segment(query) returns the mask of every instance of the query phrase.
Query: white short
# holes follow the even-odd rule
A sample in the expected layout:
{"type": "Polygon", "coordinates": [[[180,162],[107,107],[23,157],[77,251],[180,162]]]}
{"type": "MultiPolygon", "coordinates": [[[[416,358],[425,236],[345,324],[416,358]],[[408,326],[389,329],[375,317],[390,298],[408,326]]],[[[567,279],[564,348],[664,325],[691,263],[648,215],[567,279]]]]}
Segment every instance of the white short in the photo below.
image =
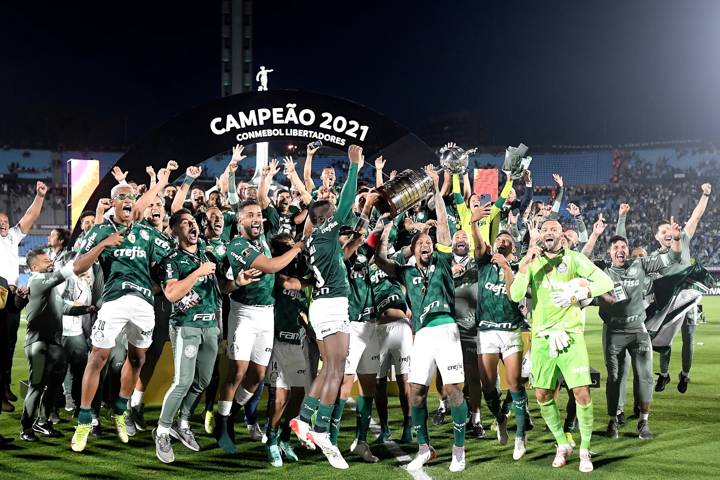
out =
{"type": "Polygon", "coordinates": [[[309,312],[309,320],[312,327],[318,340],[322,340],[328,336],[339,332],[348,334],[350,330],[348,298],[334,297],[336,298],[323,298],[314,300],[310,303],[309,312]]]}
{"type": "Polygon", "coordinates": [[[93,346],[99,348],[110,349],[115,346],[117,337],[124,331],[127,336],[128,343],[145,350],[151,345],[155,319],[153,305],[135,295],[125,295],[117,299],[104,303],[98,312],[98,316],[93,326],[91,337],[93,346]]]}
{"type": "Polygon", "coordinates": [[[227,351],[228,359],[238,361],[251,361],[258,365],[265,366],[269,364],[274,342],[274,306],[249,306],[231,300],[228,321],[228,347],[227,351]]]}
{"type": "Polygon", "coordinates": [[[410,363],[409,382],[422,385],[429,386],[437,367],[444,384],[459,384],[464,382],[464,376],[463,357],[458,327],[456,323],[450,323],[431,327],[425,327],[416,332],[411,353],[410,363]]]}
{"type": "Polygon", "coordinates": [[[348,355],[346,359],[345,370],[345,375],[366,374],[377,374],[379,365],[379,343],[375,324],[370,322],[350,322],[350,337],[349,342],[348,355]]]}
{"type": "Polygon", "coordinates": [[[398,320],[391,322],[377,325],[376,328],[379,344],[380,363],[377,378],[386,378],[393,364],[395,368],[395,375],[409,374],[410,356],[413,344],[413,337],[412,328],[407,320],[398,320]]]}
{"type": "Polygon", "coordinates": [[[288,390],[292,387],[305,387],[307,374],[306,363],[305,357],[302,345],[293,344],[277,341],[273,345],[273,350],[269,366],[266,376],[266,382],[272,386],[278,388],[288,390]]]}
{"type": "Polygon", "coordinates": [[[478,331],[477,338],[477,354],[500,354],[507,356],[518,352],[522,353],[523,349],[522,333],[518,330],[511,331],[491,330],[485,330],[483,331],[478,331]]]}

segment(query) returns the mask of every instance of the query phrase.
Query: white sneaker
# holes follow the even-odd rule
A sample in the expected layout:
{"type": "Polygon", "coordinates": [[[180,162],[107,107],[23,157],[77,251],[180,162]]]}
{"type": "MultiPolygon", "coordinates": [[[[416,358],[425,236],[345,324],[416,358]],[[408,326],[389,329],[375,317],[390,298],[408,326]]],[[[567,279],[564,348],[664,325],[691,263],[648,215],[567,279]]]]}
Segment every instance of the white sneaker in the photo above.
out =
{"type": "Polygon", "coordinates": [[[426,463],[437,456],[436,452],[431,446],[427,446],[425,449],[421,448],[416,456],[407,466],[407,470],[412,471],[416,470],[420,470],[426,463]]]}
{"type": "Polygon", "coordinates": [[[355,437],[349,448],[349,451],[352,452],[354,451],[358,443],[358,439],[359,438],[355,437]]]}
{"type": "Polygon", "coordinates": [[[354,454],[362,458],[363,461],[370,463],[376,463],[380,460],[372,452],[367,442],[363,441],[356,441],[354,446],[351,450],[354,454]]]}
{"type": "Polygon", "coordinates": [[[312,441],[308,438],[308,434],[310,430],[310,425],[302,420],[298,417],[296,417],[291,420],[289,424],[292,430],[296,435],[301,444],[307,449],[314,450],[315,446],[312,441]]]}
{"type": "Polygon", "coordinates": [[[329,462],[334,468],[341,469],[348,469],[349,467],[338,448],[332,445],[327,432],[320,433],[313,431],[308,432],[308,437],[317,447],[321,449],[329,462]]]}
{"type": "Polygon", "coordinates": [[[568,458],[572,452],[572,447],[566,443],[562,445],[558,445],[556,449],[556,455],[552,463],[553,467],[557,468],[565,466],[567,463],[568,458]]]}
{"type": "Polygon", "coordinates": [[[522,437],[515,437],[515,444],[513,454],[513,459],[518,460],[522,458],[526,452],[526,436],[522,437]]]}
{"type": "Polygon", "coordinates": [[[247,429],[252,441],[261,441],[263,437],[263,432],[259,425],[256,422],[255,424],[247,426],[247,429]]]}
{"type": "Polygon", "coordinates": [[[459,447],[453,446],[453,450],[451,463],[449,467],[449,471],[454,473],[456,472],[460,472],[465,470],[465,451],[464,447],[459,447]]]}
{"type": "Polygon", "coordinates": [[[579,454],[580,461],[579,466],[579,471],[585,473],[592,472],[594,468],[591,459],[591,455],[589,450],[581,448],[579,454]]]}
{"type": "Polygon", "coordinates": [[[507,426],[508,420],[506,415],[503,421],[497,423],[497,439],[501,445],[506,445],[508,441],[508,435],[507,426]]]}

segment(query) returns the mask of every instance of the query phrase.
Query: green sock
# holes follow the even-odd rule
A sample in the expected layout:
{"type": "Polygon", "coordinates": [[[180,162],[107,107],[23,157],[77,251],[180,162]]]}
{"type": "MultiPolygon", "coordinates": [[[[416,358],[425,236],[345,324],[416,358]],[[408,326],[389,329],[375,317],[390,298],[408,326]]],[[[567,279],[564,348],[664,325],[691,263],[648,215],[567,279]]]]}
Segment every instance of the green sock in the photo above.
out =
{"type": "Polygon", "coordinates": [[[301,406],[299,414],[299,419],[309,424],[311,423],[311,418],[315,412],[318,408],[319,404],[319,399],[311,396],[310,395],[306,395],[301,406]]]}
{"type": "Polygon", "coordinates": [[[79,411],[78,418],[78,423],[81,424],[91,424],[92,422],[92,416],[93,410],[90,408],[86,409],[81,407],[79,411]]]}
{"type": "Polygon", "coordinates": [[[114,414],[116,415],[120,415],[124,414],[127,408],[128,398],[125,398],[121,396],[118,396],[115,401],[113,405],[114,414]]]}
{"type": "Polygon", "coordinates": [[[357,437],[358,441],[367,441],[367,434],[369,427],[371,418],[372,408],[374,397],[370,396],[358,396],[357,400],[356,417],[357,423],[356,427],[357,431],[357,437]]]}
{"type": "Polygon", "coordinates": [[[268,443],[267,441],[268,446],[278,445],[279,436],[278,435],[278,428],[276,427],[272,427],[269,429],[268,436],[268,443]]]}
{"type": "Polygon", "coordinates": [[[458,406],[450,407],[453,424],[454,445],[458,447],[464,447],[466,424],[468,412],[468,407],[466,401],[463,399],[462,403],[458,406]]]}
{"type": "Polygon", "coordinates": [[[321,433],[327,432],[330,428],[331,421],[334,409],[335,409],[335,404],[319,404],[316,414],[316,421],[314,427],[314,431],[321,433]]]}
{"type": "Polygon", "coordinates": [[[578,403],[577,406],[577,415],[581,440],[580,449],[589,449],[593,428],[593,405],[591,400],[587,405],[583,406],[578,403]]]}
{"type": "Polygon", "coordinates": [[[541,414],[551,432],[555,438],[558,445],[568,444],[568,442],[563,430],[558,407],[554,399],[552,399],[546,403],[538,402],[540,408],[541,414]]]}
{"type": "Polygon", "coordinates": [[[428,414],[427,407],[424,405],[420,407],[411,406],[411,415],[413,426],[416,432],[417,440],[418,444],[429,444],[429,438],[427,426],[427,422],[428,414]]]}
{"type": "Polygon", "coordinates": [[[510,391],[515,415],[516,427],[516,437],[521,438],[525,436],[525,420],[527,401],[527,395],[525,389],[521,387],[520,391],[510,391]]]}
{"type": "Polygon", "coordinates": [[[334,409],[332,413],[330,427],[330,440],[333,445],[337,446],[337,442],[339,437],[341,421],[343,412],[348,399],[342,399],[338,398],[335,403],[334,409]]]}
{"type": "Polygon", "coordinates": [[[501,402],[498,391],[495,389],[489,392],[485,392],[484,396],[489,409],[493,415],[494,415],[498,422],[502,421],[503,417],[501,410],[501,402]]]}

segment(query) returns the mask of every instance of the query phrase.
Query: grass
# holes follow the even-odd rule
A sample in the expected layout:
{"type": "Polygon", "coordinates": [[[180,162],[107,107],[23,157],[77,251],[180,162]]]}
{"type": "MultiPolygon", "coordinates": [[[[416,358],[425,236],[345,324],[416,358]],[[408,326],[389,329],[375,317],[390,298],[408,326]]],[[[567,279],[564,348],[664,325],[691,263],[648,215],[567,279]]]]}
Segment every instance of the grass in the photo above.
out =
{"type": "MultiPolygon", "coordinates": [[[[680,363],[680,338],[676,341],[671,364],[672,382],[663,393],[656,394],[651,416],[651,425],[656,437],[653,441],[641,442],[634,433],[635,419],[631,418],[621,430],[620,439],[610,440],[601,436],[606,425],[604,387],[605,372],[600,345],[601,324],[594,309],[588,317],[587,339],[592,365],[603,373],[602,387],[593,390],[595,433],[592,448],[595,467],[594,478],[650,479],[661,478],[720,478],[720,461],[717,456],[720,436],[716,430],[720,421],[717,371],[720,358],[720,297],[708,297],[704,302],[708,323],[698,326],[692,381],[686,394],[682,395],[675,389],[680,363]]],[[[274,469],[267,464],[263,445],[252,443],[242,429],[238,429],[240,454],[232,458],[223,455],[211,438],[203,433],[199,417],[195,427],[202,450],[198,453],[190,452],[175,441],[176,463],[164,466],[155,458],[154,445],[148,431],[131,439],[130,445],[122,445],[114,435],[108,434],[100,439],[90,438],[87,450],[81,454],[72,453],[68,447],[74,424],[63,410],[62,422],[56,427],[66,436],[61,439],[42,439],[33,445],[17,439],[8,449],[0,451],[0,478],[51,478],[55,480],[68,478],[121,479],[150,478],[193,478],[204,476],[218,478],[256,477],[267,474],[274,478],[319,480],[335,478],[339,472],[331,469],[320,454],[298,450],[301,462],[274,469]]],[[[529,451],[519,463],[512,460],[512,440],[504,447],[491,439],[467,441],[467,470],[461,474],[450,474],[448,470],[452,437],[451,425],[430,428],[430,433],[439,456],[425,471],[432,479],[443,478],[573,478],[577,476],[577,453],[573,454],[570,464],[559,471],[550,467],[554,451],[552,437],[546,432],[535,401],[531,397],[531,407],[536,426],[529,436],[529,451]]],[[[363,464],[348,453],[350,470],[343,474],[351,478],[410,478],[383,446],[374,446],[373,451],[381,460],[379,464],[363,464]]],[[[19,400],[15,413],[0,415],[0,431],[5,435],[18,435],[21,404],[19,400]]],[[[26,377],[27,367],[19,340],[14,363],[14,392],[19,392],[17,381],[26,377]]],[[[354,434],[354,415],[347,410],[340,442],[341,447],[347,448],[354,434]]],[[[400,435],[399,410],[396,400],[392,409],[395,435],[400,435]]],[[[159,407],[148,407],[148,420],[155,421],[159,413],[159,407]]],[[[416,446],[408,445],[401,447],[412,456],[416,446]]],[[[434,392],[429,404],[432,410],[438,404],[434,392]]],[[[489,412],[484,411],[484,421],[489,434],[489,412]]],[[[630,397],[626,404],[633,405],[630,397]]]]}

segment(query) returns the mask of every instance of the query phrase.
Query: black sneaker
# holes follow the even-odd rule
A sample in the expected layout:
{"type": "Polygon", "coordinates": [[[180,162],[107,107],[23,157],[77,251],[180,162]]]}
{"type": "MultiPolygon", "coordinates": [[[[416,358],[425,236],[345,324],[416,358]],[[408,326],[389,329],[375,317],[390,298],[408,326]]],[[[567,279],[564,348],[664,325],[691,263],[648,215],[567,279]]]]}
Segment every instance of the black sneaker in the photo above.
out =
{"type": "Polygon", "coordinates": [[[667,385],[670,381],[670,378],[668,374],[664,374],[660,373],[661,374],[657,374],[658,378],[655,387],[655,392],[660,392],[664,391],[667,385]]]}
{"type": "Polygon", "coordinates": [[[621,412],[617,414],[617,420],[619,425],[624,425],[626,419],[624,411],[621,411],[621,412]]]}
{"type": "Polygon", "coordinates": [[[39,440],[33,429],[28,429],[21,431],[21,432],[20,436],[21,440],[29,442],[36,442],[39,440]]]}
{"type": "Polygon", "coordinates": [[[129,430],[131,424],[135,427],[136,431],[140,431],[141,432],[147,430],[147,423],[144,417],[144,409],[142,405],[135,407],[129,407],[126,412],[126,424],[129,430]]]}
{"type": "Polygon", "coordinates": [[[100,423],[93,425],[92,424],[91,435],[96,438],[102,436],[103,431],[100,423]]]}
{"type": "Polygon", "coordinates": [[[445,423],[445,419],[446,411],[445,409],[438,408],[437,412],[436,413],[433,418],[433,425],[437,426],[441,425],[445,423]]]}
{"type": "Polygon", "coordinates": [[[649,440],[653,438],[653,435],[649,428],[649,424],[647,420],[639,420],[637,427],[637,432],[641,440],[649,440]]]}
{"type": "Polygon", "coordinates": [[[685,375],[681,372],[678,377],[679,378],[679,382],[677,386],[677,389],[679,392],[684,394],[687,390],[690,380],[689,376],[685,375]]]}
{"type": "Polygon", "coordinates": [[[42,434],[51,438],[60,438],[64,435],[58,431],[54,429],[53,424],[49,421],[41,424],[37,421],[35,421],[32,426],[32,431],[42,434]]]}
{"type": "Polygon", "coordinates": [[[617,419],[610,419],[606,432],[606,436],[609,438],[613,439],[617,439],[619,436],[618,424],[617,419]]]}
{"type": "Polygon", "coordinates": [[[486,434],[483,426],[481,423],[477,423],[471,425],[469,430],[472,436],[478,439],[482,439],[486,437],[486,434]]]}

